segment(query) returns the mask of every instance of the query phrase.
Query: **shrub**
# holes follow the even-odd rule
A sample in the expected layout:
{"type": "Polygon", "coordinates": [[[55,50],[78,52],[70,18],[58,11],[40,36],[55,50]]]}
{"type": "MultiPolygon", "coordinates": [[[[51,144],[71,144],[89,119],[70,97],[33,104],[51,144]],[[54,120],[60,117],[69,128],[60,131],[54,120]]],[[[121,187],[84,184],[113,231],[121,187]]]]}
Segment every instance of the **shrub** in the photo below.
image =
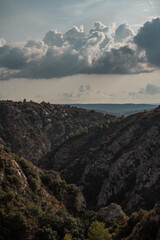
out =
{"type": "Polygon", "coordinates": [[[88,236],[89,240],[107,240],[111,239],[111,235],[109,233],[108,229],[105,228],[105,224],[96,220],[96,221],[93,222],[90,226],[88,230],[88,236]]]}
{"type": "Polygon", "coordinates": [[[6,177],[9,182],[14,184],[17,185],[20,183],[20,178],[18,176],[14,175],[7,175],[6,177]]]}
{"type": "Polygon", "coordinates": [[[20,158],[16,158],[16,160],[21,167],[23,171],[27,178],[28,177],[31,175],[32,175],[32,177],[36,178],[36,176],[37,178],[36,173],[34,169],[31,164],[32,163],[30,163],[22,158],[18,159],[20,158]]]}
{"type": "Polygon", "coordinates": [[[29,176],[28,179],[29,184],[31,188],[33,191],[34,192],[35,192],[39,189],[39,185],[37,180],[31,176],[29,176]]]}
{"type": "Polygon", "coordinates": [[[72,240],[72,236],[69,234],[65,234],[64,239],[65,240],[72,240]]]}

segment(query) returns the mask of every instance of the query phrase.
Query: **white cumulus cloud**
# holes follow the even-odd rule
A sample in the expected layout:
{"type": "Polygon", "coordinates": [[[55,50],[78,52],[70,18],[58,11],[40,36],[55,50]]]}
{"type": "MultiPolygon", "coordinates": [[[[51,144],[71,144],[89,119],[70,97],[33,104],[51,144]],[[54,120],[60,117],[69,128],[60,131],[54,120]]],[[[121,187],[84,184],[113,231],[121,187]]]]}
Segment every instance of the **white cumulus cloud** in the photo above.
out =
{"type": "Polygon", "coordinates": [[[69,76],[79,74],[133,74],[150,71],[154,67],[160,67],[160,54],[159,47],[160,37],[159,33],[160,23],[160,19],[158,18],[146,23],[145,23],[136,36],[130,25],[125,23],[117,27],[115,23],[108,26],[105,25],[100,22],[95,23],[88,33],[85,33],[83,25],[79,27],[74,26],[64,33],[59,32],[54,30],[47,32],[43,39],[38,41],[32,40],[27,41],[24,47],[12,47],[6,44],[4,40],[0,39],[0,77],[1,81],[5,75],[5,79],[9,78],[33,78],[37,79],[44,78],[53,78],[69,76]]]}

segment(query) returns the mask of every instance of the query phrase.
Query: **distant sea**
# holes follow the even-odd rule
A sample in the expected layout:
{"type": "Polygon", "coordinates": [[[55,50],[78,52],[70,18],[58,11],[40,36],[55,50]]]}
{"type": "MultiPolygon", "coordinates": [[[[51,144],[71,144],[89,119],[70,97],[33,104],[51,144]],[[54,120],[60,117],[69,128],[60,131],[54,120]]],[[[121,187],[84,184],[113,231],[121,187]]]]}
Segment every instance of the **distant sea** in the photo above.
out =
{"type": "Polygon", "coordinates": [[[70,104],[68,105],[72,106],[85,109],[98,111],[101,112],[106,113],[113,114],[117,116],[121,116],[122,115],[126,116],[140,112],[147,111],[152,109],[158,107],[158,105],[148,104],[132,104],[128,103],[130,104],[70,104]]]}

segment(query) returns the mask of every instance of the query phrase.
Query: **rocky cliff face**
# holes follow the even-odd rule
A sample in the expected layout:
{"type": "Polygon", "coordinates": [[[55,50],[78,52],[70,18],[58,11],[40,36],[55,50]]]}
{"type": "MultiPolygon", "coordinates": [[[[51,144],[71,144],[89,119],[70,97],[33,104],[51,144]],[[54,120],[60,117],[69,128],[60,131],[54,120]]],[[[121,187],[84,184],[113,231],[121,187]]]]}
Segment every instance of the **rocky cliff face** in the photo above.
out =
{"type": "Polygon", "coordinates": [[[41,239],[45,240],[54,239],[60,240],[68,236],[73,236],[74,239],[87,239],[87,234],[88,228],[95,220],[102,221],[105,226],[108,230],[110,234],[110,239],[117,240],[123,239],[124,240],[159,240],[160,234],[160,230],[159,226],[160,222],[160,206],[159,201],[150,212],[141,210],[128,217],[119,205],[112,203],[96,212],[87,211],[84,198],[80,190],[75,185],[68,185],[63,181],[61,179],[59,173],[52,171],[42,170],[36,167],[24,159],[8,151],[9,150],[2,146],[0,148],[0,235],[2,239],[35,240],[41,239]]]}
{"type": "MultiPolygon", "coordinates": [[[[160,116],[160,108],[158,108],[149,112],[134,115],[119,122],[114,125],[111,124],[107,132],[103,132],[103,142],[99,143],[99,146],[91,149],[89,144],[85,144],[89,147],[81,157],[79,154],[79,148],[73,147],[73,155],[66,153],[70,148],[65,145],[61,146],[57,152],[50,156],[50,161],[54,163],[52,167],[61,170],[61,174],[67,182],[79,185],[83,190],[88,206],[99,208],[114,202],[119,204],[128,212],[142,208],[147,209],[151,209],[160,197],[160,188],[159,184],[160,174],[160,116]],[[60,169],[58,159],[63,159],[60,169]],[[64,164],[71,159],[67,166],[64,164]],[[66,152],[63,150],[66,148],[66,152]]],[[[69,144],[74,147],[75,140],[69,144]]]]}

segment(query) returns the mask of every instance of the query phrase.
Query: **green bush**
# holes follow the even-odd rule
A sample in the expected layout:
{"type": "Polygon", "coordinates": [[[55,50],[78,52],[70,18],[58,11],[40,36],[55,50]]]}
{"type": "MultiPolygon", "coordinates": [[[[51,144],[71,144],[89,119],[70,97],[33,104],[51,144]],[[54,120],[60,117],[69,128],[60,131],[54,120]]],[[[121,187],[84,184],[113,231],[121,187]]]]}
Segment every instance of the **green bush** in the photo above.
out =
{"type": "Polygon", "coordinates": [[[20,184],[20,180],[21,181],[19,177],[15,175],[7,175],[6,177],[9,182],[16,185],[20,184]]]}
{"type": "Polygon", "coordinates": [[[30,186],[34,193],[35,192],[36,192],[39,188],[38,180],[31,176],[28,177],[28,182],[30,186]]]}
{"type": "Polygon", "coordinates": [[[23,171],[26,176],[27,177],[31,176],[30,175],[35,178],[37,177],[36,173],[32,165],[28,161],[23,159],[24,158],[16,158],[16,160],[21,167],[23,171]]]}
{"type": "Polygon", "coordinates": [[[65,234],[64,239],[62,240],[72,240],[72,238],[71,234],[65,234]]]}
{"type": "Polygon", "coordinates": [[[108,229],[105,228],[105,224],[96,220],[96,221],[93,222],[90,226],[88,230],[88,236],[89,240],[109,240],[111,239],[111,235],[109,233],[108,229]]]}

